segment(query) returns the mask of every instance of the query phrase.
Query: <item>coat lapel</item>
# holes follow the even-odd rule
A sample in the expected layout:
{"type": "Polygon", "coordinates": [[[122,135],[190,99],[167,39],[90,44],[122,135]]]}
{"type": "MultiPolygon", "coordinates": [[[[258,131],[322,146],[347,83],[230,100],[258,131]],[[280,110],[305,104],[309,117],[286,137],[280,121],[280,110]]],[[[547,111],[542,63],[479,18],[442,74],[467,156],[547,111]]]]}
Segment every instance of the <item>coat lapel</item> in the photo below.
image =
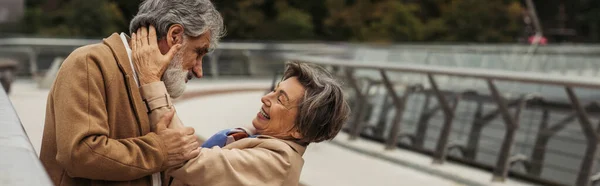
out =
{"type": "Polygon", "coordinates": [[[133,71],[131,67],[128,55],[119,34],[115,33],[108,37],[103,40],[104,44],[108,45],[111,49],[116,59],[118,66],[122,73],[124,77],[126,87],[131,105],[133,105],[133,109],[140,128],[141,135],[144,135],[150,132],[149,119],[146,110],[147,110],[139,92],[139,88],[136,83],[133,77],[133,71]]]}

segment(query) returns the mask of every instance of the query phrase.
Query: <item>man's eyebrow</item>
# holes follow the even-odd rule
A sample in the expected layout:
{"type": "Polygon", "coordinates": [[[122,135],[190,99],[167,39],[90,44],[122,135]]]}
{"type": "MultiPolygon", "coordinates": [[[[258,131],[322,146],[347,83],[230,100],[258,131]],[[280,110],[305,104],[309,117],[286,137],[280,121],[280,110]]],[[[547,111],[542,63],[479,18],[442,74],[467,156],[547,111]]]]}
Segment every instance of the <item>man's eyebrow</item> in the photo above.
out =
{"type": "Polygon", "coordinates": [[[283,90],[279,90],[279,92],[283,94],[289,103],[289,101],[290,100],[288,94],[283,90]]]}

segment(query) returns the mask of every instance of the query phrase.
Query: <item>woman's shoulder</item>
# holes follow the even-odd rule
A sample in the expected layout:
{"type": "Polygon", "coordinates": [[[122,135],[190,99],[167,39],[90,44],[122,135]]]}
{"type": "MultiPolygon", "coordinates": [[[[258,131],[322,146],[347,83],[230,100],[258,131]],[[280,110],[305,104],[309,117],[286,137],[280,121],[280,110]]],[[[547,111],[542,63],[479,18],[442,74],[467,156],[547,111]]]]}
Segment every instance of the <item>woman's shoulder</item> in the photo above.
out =
{"type": "Polygon", "coordinates": [[[274,137],[263,135],[259,135],[254,138],[257,142],[256,147],[269,149],[270,150],[292,155],[293,154],[297,154],[301,156],[302,156],[305,150],[305,147],[298,144],[292,141],[280,139],[274,137]]]}

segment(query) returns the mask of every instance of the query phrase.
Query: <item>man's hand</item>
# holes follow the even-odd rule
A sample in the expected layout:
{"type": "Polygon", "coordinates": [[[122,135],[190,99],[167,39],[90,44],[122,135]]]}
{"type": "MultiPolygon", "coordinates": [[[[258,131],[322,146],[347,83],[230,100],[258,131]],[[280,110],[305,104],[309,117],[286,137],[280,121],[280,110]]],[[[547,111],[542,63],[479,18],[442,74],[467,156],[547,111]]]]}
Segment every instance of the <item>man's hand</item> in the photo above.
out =
{"type": "Polygon", "coordinates": [[[181,46],[180,44],[173,45],[170,49],[167,54],[163,55],[158,48],[156,32],[155,28],[151,24],[150,28],[142,27],[137,30],[137,33],[133,33],[131,38],[132,48],[132,59],[136,67],[136,69],[141,85],[150,83],[160,81],[163,74],[171,61],[181,46]]]}
{"type": "Polygon", "coordinates": [[[162,165],[165,167],[171,167],[185,162],[186,161],[199,155],[199,144],[197,138],[194,134],[194,129],[190,127],[186,127],[179,129],[169,129],[168,127],[173,117],[175,112],[174,111],[167,112],[160,120],[157,124],[157,130],[156,132],[165,145],[168,153],[167,161],[162,165]]]}

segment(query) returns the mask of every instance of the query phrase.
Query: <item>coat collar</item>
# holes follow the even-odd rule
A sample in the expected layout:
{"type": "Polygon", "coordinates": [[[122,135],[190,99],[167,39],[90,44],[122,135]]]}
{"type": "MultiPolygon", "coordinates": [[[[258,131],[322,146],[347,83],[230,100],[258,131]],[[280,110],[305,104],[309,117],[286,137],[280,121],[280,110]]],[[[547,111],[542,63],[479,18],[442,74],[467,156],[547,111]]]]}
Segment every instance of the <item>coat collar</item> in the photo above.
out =
{"type": "Polygon", "coordinates": [[[306,147],[301,145],[297,143],[292,141],[286,140],[281,139],[270,136],[264,135],[258,135],[257,138],[262,139],[276,139],[281,141],[285,143],[289,146],[301,156],[303,156],[304,153],[306,149],[306,147]]]}
{"type": "Polygon", "coordinates": [[[131,67],[129,58],[122,40],[121,39],[119,34],[114,33],[107,38],[103,39],[103,43],[109,47],[115,57],[118,66],[125,79],[125,83],[128,94],[139,124],[141,135],[144,135],[150,132],[149,118],[148,117],[145,105],[142,100],[139,88],[136,83],[133,76],[133,71],[131,67]]]}

